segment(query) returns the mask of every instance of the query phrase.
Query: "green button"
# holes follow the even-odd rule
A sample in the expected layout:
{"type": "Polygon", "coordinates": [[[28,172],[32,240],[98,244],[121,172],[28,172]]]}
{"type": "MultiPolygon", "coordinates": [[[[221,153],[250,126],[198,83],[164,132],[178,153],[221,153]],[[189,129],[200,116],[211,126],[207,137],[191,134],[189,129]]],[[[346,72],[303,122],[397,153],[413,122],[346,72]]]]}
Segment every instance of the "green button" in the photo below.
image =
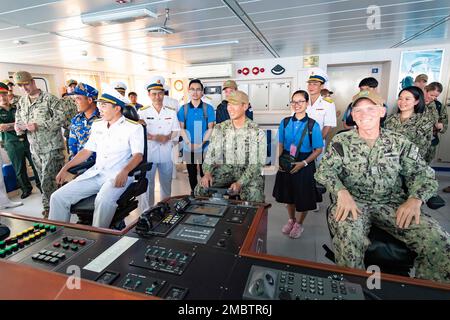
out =
{"type": "Polygon", "coordinates": [[[44,223],[43,225],[42,223],[38,225],[40,229],[44,228],[44,223]]]}
{"type": "Polygon", "coordinates": [[[39,223],[34,223],[33,225],[34,227],[38,227],[39,225],[39,223]]]}
{"type": "Polygon", "coordinates": [[[4,258],[6,255],[6,254],[5,250],[0,250],[0,258],[4,258]]]}
{"type": "Polygon", "coordinates": [[[6,244],[6,242],[4,241],[0,241],[0,248],[3,248],[6,244]]]}
{"type": "Polygon", "coordinates": [[[50,225],[46,225],[43,227],[47,230],[51,229],[50,228],[50,225]]]}
{"type": "Polygon", "coordinates": [[[51,232],[55,232],[56,230],[56,226],[50,226],[50,230],[51,232]]]}
{"type": "Polygon", "coordinates": [[[10,254],[12,251],[12,247],[6,247],[5,250],[6,254],[10,254]]]}

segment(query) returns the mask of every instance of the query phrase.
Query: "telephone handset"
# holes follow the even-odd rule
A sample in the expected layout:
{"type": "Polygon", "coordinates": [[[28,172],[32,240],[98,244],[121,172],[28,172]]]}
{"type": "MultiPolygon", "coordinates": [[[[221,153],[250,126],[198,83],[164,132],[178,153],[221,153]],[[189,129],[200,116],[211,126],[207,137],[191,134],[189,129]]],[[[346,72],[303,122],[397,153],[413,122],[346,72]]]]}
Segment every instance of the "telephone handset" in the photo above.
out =
{"type": "Polygon", "coordinates": [[[179,214],[183,214],[188,206],[191,204],[191,201],[189,197],[185,197],[175,202],[174,206],[175,212],[179,214]]]}

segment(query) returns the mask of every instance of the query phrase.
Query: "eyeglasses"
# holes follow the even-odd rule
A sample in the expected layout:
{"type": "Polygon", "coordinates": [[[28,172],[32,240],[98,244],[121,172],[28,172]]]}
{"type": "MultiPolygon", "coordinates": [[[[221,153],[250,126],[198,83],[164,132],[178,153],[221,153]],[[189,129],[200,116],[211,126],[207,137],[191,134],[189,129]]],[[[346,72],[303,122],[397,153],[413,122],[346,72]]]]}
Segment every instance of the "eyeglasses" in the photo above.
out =
{"type": "Polygon", "coordinates": [[[196,92],[203,92],[203,89],[199,88],[195,89],[189,89],[189,92],[193,93],[196,92]]]}
{"type": "Polygon", "coordinates": [[[291,103],[289,104],[293,105],[297,105],[299,106],[307,102],[306,100],[294,101],[293,100],[289,102],[291,103]]]}

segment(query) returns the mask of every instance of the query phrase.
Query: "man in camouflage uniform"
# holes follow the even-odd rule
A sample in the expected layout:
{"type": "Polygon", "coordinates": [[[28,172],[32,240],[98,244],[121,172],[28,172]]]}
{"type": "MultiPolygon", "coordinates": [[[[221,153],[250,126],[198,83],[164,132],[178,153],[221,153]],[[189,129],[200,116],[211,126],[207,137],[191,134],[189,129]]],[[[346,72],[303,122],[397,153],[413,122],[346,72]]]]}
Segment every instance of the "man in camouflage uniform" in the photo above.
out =
{"type": "Polygon", "coordinates": [[[384,116],[385,110],[382,106],[382,99],[374,93],[362,92],[354,98],[352,115],[359,129],[345,132],[335,136],[315,175],[317,181],[325,185],[332,195],[333,200],[330,206],[329,225],[334,236],[333,241],[337,264],[343,266],[364,269],[364,254],[369,245],[368,235],[372,224],[376,225],[405,243],[409,248],[417,253],[415,263],[416,277],[450,283],[450,235],[441,228],[435,220],[420,211],[421,205],[437,191],[437,184],[433,171],[421,157],[416,146],[403,136],[385,129],[380,129],[380,118],[384,116]],[[403,182],[409,192],[402,188],[403,182]]]}
{"type": "Polygon", "coordinates": [[[57,188],[55,179],[57,174],[64,164],[64,142],[61,131],[61,128],[65,120],[65,116],[63,106],[60,100],[54,96],[37,88],[36,84],[30,73],[24,71],[20,71],[14,74],[14,81],[23,91],[26,94],[20,98],[16,115],[15,129],[18,134],[26,132],[30,145],[31,154],[41,182],[43,211],[42,213],[45,218],[48,218],[49,202],[50,196],[57,188]]]}
{"type": "Polygon", "coordinates": [[[215,127],[211,137],[210,142],[203,165],[204,175],[200,183],[195,189],[195,195],[200,196],[208,196],[207,188],[212,186],[217,187],[229,187],[231,193],[240,194],[240,198],[245,201],[264,202],[264,180],[261,172],[265,162],[266,154],[266,142],[265,133],[260,129],[256,123],[246,117],[245,113],[249,103],[248,97],[243,91],[234,91],[228,98],[228,111],[230,115],[230,119],[221,123],[215,127]]]}
{"type": "Polygon", "coordinates": [[[425,87],[425,102],[427,107],[434,116],[437,121],[434,125],[433,132],[433,139],[426,155],[425,159],[429,164],[433,160],[436,154],[436,150],[439,143],[439,135],[443,134],[447,131],[448,127],[448,116],[447,107],[437,100],[443,89],[442,85],[438,82],[433,82],[425,87]]]}
{"type": "Polygon", "coordinates": [[[71,122],[73,118],[77,115],[78,111],[78,107],[76,101],[75,103],[74,91],[78,83],[75,79],[69,79],[66,83],[67,85],[66,90],[67,94],[61,100],[65,119],[62,127],[64,130],[64,137],[66,142],[66,146],[69,153],[70,153],[68,144],[70,133],[71,122]]]}
{"type": "Polygon", "coordinates": [[[22,190],[21,199],[27,198],[32,192],[32,186],[27,173],[26,160],[28,160],[33,170],[37,188],[40,188],[40,183],[37,172],[34,166],[31,155],[29,143],[25,135],[18,136],[14,130],[15,116],[17,110],[15,105],[9,103],[8,92],[8,88],[6,84],[0,82],[0,133],[1,141],[7,153],[15,172],[18,184],[22,190]]]}

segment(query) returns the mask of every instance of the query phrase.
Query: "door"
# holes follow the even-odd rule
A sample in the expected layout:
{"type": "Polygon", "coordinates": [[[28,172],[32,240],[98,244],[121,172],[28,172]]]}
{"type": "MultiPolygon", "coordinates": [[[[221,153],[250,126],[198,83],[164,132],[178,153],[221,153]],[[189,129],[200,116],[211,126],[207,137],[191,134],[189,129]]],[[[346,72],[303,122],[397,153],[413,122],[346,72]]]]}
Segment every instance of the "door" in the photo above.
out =
{"type": "Polygon", "coordinates": [[[337,120],[337,127],[331,132],[334,133],[343,129],[342,120],[343,115],[353,96],[360,91],[358,87],[360,81],[364,78],[369,77],[375,77],[379,82],[378,92],[385,100],[387,96],[387,92],[383,92],[386,85],[381,83],[383,67],[382,69],[382,63],[373,63],[375,64],[342,65],[328,66],[327,70],[328,78],[330,79],[329,84],[330,89],[334,92],[331,98],[333,99],[336,106],[337,120]]]}

